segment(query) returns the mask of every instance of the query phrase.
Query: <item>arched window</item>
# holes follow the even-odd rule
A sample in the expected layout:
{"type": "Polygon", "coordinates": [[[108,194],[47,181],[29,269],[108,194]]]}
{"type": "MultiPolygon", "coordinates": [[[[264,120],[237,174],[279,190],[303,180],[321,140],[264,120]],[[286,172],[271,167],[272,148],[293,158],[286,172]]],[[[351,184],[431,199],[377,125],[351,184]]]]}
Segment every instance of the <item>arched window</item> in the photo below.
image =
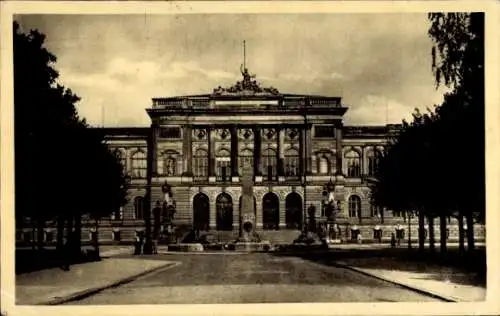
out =
{"type": "Polygon", "coordinates": [[[230,175],[230,165],[231,161],[230,152],[226,149],[222,149],[217,152],[216,159],[216,174],[219,180],[225,180],[229,179],[230,175]]]}
{"type": "Polygon", "coordinates": [[[146,176],[147,164],[146,158],[146,154],[142,151],[136,151],[132,156],[132,177],[137,178],[145,178],[146,176]]]}
{"type": "Polygon", "coordinates": [[[195,152],[193,159],[193,175],[197,177],[207,177],[208,175],[208,153],[206,150],[202,149],[197,149],[195,152]]]}
{"type": "Polygon", "coordinates": [[[352,150],[345,154],[345,157],[347,169],[347,176],[350,177],[360,177],[361,175],[361,168],[360,155],[356,151],[352,150]]]}
{"type": "Polygon", "coordinates": [[[286,228],[291,229],[300,229],[302,225],[302,220],[303,216],[302,209],[302,200],[300,195],[296,192],[292,192],[286,197],[285,206],[286,210],[285,211],[285,216],[286,228]]]}
{"type": "Polygon", "coordinates": [[[294,148],[289,148],[285,153],[285,175],[288,176],[298,176],[299,174],[299,152],[298,150],[294,148]]]}
{"type": "Polygon", "coordinates": [[[161,169],[159,173],[165,176],[174,176],[178,175],[177,164],[178,159],[179,155],[177,152],[168,150],[170,151],[163,152],[161,163],[161,169]]]}
{"type": "Polygon", "coordinates": [[[262,174],[267,180],[271,180],[272,179],[276,176],[277,172],[277,155],[275,150],[270,148],[268,148],[263,151],[262,158],[262,174]]]}
{"type": "Polygon", "coordinates": [[[378,168],[379,162],[380,162],[381,154],[378,150],[374,151],[369,151],[367,154],[368,168],[367,172],[369,176],[373,176],[375,175],[378,168]]]}
{"type": "Polygon", "coordinates": [[[243,173],[243,167],[249,165],[249,166],[253,166],[253,159],[254,159],[252,150],[248,148],[245,148],[240,152],[238,161],[239,163],[239,175],[241,176],[243,173]]]}
{"type": "Polygon", "coordinates": [[[206,195],[202,193],[198,193],[193,200],[193,226],[198,229],[204,231],[209,231],[209,217],[210,219],[209,210],[209,199],[206,195]]]}
{"type": "Polygon", "coordinates": [[[359,196],[353,195],[349,197],[348,205],[349,207],[349,217],[361,217],[361,200],[359,196]]]}
{"type": "Polygon", "coordinates": [[[274,193],[270,192],[265,194],[263,198],[263,205],[262,203],[263,211],[263,229],[268,230],[275,230],[279,229],[279,199],[274,193]]]}
{"type": "Polygon", "coordinates": [[[135,219],[141,220],[144,219],[144,211],[145,207],[144,198],[139,196],[134,199],[134,203],[135,219]]]}
{"type": "Polygon", "coordinates": [[[233,205],[231,197],[226,193],[222,193],[217,196],[216,201],[217,214],[216,223],[216,229],[226,231],[232,231],[233,225],[233,205]]]}

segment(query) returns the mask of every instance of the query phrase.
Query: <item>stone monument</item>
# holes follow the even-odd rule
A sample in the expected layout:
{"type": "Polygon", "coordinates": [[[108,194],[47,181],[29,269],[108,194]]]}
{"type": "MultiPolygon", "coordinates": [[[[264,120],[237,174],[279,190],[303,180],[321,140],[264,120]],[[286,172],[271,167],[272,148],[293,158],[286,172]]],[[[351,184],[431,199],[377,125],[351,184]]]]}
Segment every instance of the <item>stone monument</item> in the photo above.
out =
{"type": "Polygon", "coordinates": [[[242,193],[240,209],[240,232],[239,237],[236,241],[236,249],[239,250],[254,251],[265,250],[270,247],[269,242],[262,242],[260,237],[256,232],[256,220],[255,216],[256,214],[253,190],[253,171],[251,165],[245,165],[243,168],[241,177],[242,189],[242,193]]]}

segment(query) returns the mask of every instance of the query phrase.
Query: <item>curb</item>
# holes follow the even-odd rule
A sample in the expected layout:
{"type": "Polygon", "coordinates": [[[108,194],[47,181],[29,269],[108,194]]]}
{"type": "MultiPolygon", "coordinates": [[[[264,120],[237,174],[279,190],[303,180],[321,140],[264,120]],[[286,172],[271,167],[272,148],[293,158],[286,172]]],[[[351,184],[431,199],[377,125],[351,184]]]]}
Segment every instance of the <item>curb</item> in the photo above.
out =
{"type": "Polygon", "coordinates": [[[334,265],[341,268],[345,268],[367,276],[393,284],[421,294],[449,302],[459,302],[458,299],[439,294],[423,289],[417,287],[411,286],[386,278],[367,272],[357,268],[353,267],[341,262],[333,262],[334,265]]]}
{"type": "Polygon", "coordinates": [[[106,285],[101,286],[80,291],[69,295],[65,297],[57,298],[45,302],[33,304],[36,305],[59,305],[73,301],[80,300],[105,290],[129,283],[141,277],[154,272],[158,272],[163,269],[166,269],[177,266],[181,264],[180,262],[168,262],[170,263],[153,268],[131,276],[124,278],[106,285]]]}

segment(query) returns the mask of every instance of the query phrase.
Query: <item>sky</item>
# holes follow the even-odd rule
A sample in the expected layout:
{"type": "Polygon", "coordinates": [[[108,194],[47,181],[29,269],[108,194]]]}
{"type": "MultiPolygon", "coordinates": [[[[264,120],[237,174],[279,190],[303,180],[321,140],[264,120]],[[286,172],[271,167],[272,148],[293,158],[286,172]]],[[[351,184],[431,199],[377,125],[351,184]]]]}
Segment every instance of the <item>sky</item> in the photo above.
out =
{"type": "Polygon", "coordinates": [[[200,14],[136,15],[24,15],[15,17],[24,31],[35,28],[46,35],[46,48],[58,57],[55,67],[60,73],[59,82],[82,98],[77,107],[79,113],[93,126],[149,126],[150,121],[145,109],[151,107],[151,98],[210,93],[218,86],[229,86],[241,79],[240,66],[243,61],[243,40],[246,41],[246,65],[262,86],[273,86],[283,93],[312,94],[342,97],[342,101],[349,109],[345,116],[345,125],[368,125],[399,123],[404,119],[410,119],[413,109],[431,107],[442,102],[443,90],[436,90],[431,67],[431,41],[427,34],[429,25],[425,14],[417,13],[391,14],[368,13],[364,14],[200,14]]]}

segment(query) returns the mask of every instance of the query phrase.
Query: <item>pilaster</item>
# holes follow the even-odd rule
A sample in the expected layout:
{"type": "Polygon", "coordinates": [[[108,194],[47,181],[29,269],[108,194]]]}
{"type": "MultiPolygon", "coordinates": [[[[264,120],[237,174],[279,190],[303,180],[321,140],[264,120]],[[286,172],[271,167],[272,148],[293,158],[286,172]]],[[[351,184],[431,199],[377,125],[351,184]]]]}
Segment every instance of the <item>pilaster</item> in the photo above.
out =
{"type": "Polygon", "coordinates": [[[191,175],[192,175],[192,126],[188,124],[187,123],[184,127],[183,138],[183,159],[184,165],[183,169],[184,169],[182,174],[191,175]]]}
{"type": "MultiPolygon", "coordinates": [[[[215,136],[214,129],[210,127],[207,128],[207,132],[208,138],[207,136],[208,142],[208,172],[209,178],[213,178],[215,175],[215,136]]],[[[215,182],[215,177],[214,180],[215,182]]]]}
{"type": "Polygon", "coordinates": [[[260,125],[259,127],[255,127],[253,128],[254,140],[254,174],[256,177],[261,175],[261,130],[260,125]]]}

